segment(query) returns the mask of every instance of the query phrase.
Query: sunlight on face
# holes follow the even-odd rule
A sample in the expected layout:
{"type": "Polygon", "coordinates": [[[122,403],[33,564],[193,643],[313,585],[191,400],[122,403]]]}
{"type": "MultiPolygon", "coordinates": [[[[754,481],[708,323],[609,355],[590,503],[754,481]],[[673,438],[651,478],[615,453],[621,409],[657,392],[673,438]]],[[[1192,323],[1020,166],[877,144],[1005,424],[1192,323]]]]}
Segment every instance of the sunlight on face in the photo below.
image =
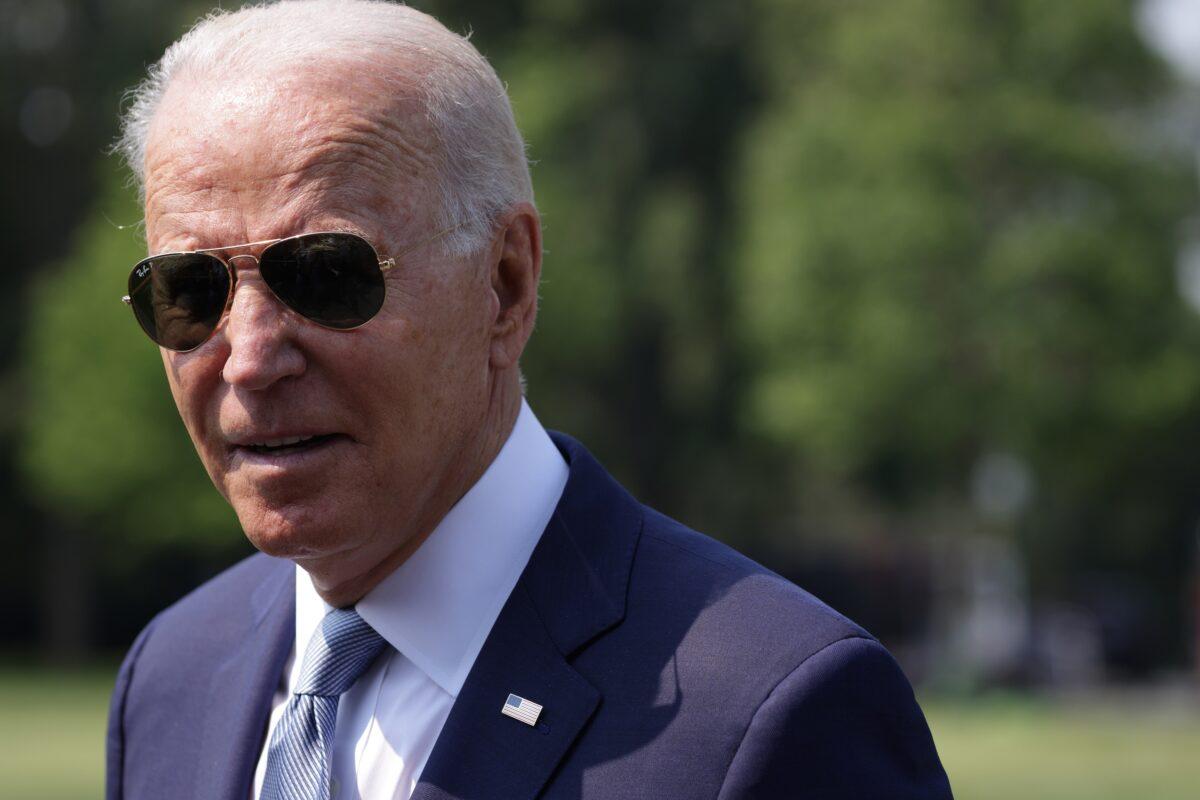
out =
{"type": "MultiPolygon", "coordinates": [[[[351,331],[329,331],[285,309],[263,284],[250,259],[238,261],[238,283],[230,310],[211,339],[190,353],[162,352],[169,382],[184,423],[213,482],[234,507],[249,539],[261,550],[346,575],[365,568],[437,521],[460,492],[486,412],[489,387],[489,313],[495,313],[487,273],[474,262],[439,259],[435,247],[415,251],[386,276],[387,294],[382,310],[367,326],[351,331]]],[[[378,134],[375,119],[386,110],[373,98],[310,76],[303,80],[171,88],[151,131],[147,154],[147,233],[152,252],[214,247],[332,229],[360,232],[384,257],[428,236],[433,222],[421,175],[430,159],[423,151],[378,134]]],[[[416,121],[401,134],[419,140],[416,121]]]]}

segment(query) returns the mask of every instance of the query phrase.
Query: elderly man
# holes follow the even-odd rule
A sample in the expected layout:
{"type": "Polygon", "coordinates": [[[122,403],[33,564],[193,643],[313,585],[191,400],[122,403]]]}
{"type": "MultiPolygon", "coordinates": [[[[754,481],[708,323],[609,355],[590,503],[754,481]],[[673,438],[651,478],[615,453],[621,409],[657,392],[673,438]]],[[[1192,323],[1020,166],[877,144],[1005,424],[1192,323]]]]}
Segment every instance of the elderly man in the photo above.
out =
{"type": "Polygon", "coordinates": [[[234,567],[157,616],[135,641],[116,681],[108,737],[108,798],[297,800],[312,798],[946,798],[950,789],[911,689],[890,655],[868,634],[794,586],[726,548],[637,503],[570,437],[547,434],[523,399],[518,361],[534,326],[542,240],[523,146],[500,80],[471,45],[419,11],[369,0],[297,0],[208,17],[170,48],[135,94],[121,143],[143,185],[149,257],[132,268],[127,303],[161,352],[173,398],[204,465],[260,554],[234,567]]]}

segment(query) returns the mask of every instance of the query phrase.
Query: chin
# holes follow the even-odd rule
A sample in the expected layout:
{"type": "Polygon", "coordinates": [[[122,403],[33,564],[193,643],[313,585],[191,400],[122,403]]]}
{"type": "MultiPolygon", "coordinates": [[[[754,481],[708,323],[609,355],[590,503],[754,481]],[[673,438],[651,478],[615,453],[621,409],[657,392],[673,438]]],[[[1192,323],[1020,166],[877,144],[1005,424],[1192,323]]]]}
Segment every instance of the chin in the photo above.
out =
{"type": "Polygon", "coordinates": [[[258,508],[237,511],[245,535],[256,548],[267,555],[295,560],[313,558],[342,549],[345,543],[338,541],[335,530],[307,510],[289,507],[281,510],[258,508]]]}

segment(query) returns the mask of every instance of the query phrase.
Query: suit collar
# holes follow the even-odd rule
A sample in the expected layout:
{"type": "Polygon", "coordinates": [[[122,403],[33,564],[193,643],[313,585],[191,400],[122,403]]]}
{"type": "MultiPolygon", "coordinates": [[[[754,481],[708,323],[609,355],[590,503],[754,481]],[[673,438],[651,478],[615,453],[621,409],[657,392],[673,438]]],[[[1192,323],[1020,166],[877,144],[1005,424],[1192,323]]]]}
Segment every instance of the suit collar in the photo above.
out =
{"type": "Polygon", "coordinates": [[[578,441],[557,432],[550,434],[571,469],[560,501],[521,579],[548,632],[562,655],[569,657],[589,641],[623,619],[632,560],[642,527],[642,506],[613,479],[578,441]]]}
{"type": "Polygon", "coordinates": [[[550,434],[569,464],[570,474],[563,495],[526,568],[497,619],[455,703],[413,795],[413,800],[445,800],[455,798],[519,800],[536,796],[602,700],[600,692],[570,664],[570,657],[623,619],[630,569],[642,526],[641,508],[576,441],[560,434],[550,434]],[[499,713],[510,692],[544,706],[537,726],[529,726],[499,713]]]}

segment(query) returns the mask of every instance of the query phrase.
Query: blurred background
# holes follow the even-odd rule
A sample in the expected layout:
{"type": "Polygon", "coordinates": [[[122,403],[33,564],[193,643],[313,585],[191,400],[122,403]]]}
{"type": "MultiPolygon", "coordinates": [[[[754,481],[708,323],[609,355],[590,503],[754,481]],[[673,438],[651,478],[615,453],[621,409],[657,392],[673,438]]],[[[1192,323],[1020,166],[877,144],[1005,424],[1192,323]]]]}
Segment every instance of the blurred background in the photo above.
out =
{"type": "MultiPolygon", "coordinates": [[[[749,553],[868,626],[895,652],[915,682],[959,798],[1195,798],[1200,790],[1200,206],[1200,0],[659,0],[434,0],[413,3],[472,38],[505,79],[530,147],[547,252],[540,324],[524,362],[532,405],[546,425],[577,435],[642,500],[749,553]]],[[[134,193],[110,154],[123,92],[211,4],[141,0],[0,0],[0,217],[6,241],[0,272],[0,769],[11,798],[99,798],[107,695],[123,650],[155,612],[249,551],[233,516],[210,486],[171,404],[157,354],[118,299],[129,266],[145,254],[134,193]]]]}

